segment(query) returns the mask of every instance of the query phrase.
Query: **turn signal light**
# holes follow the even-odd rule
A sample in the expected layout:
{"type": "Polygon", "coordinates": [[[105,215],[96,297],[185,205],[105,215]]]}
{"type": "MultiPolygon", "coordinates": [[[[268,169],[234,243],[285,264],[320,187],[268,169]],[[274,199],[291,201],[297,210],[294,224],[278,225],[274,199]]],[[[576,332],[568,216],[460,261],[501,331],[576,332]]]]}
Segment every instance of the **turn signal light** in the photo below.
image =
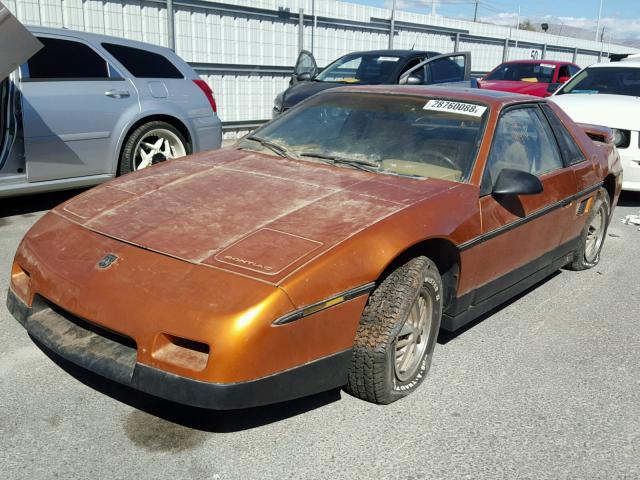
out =
{"type": "Polygon", "coordinates": [[[12,290],[28,305],[30,302],[30,274],[25,270],[15,261],[12,266],[11,277],[11,284],[12,290]]]}
{"type": "Polygon", "coordinates": [[[161,362],[194,371],[201,371],[205,369],[208,361],[210,348],[207,344],[177,336],[164,333],[160,333],[156,339],[152,356],[161,362]]]}

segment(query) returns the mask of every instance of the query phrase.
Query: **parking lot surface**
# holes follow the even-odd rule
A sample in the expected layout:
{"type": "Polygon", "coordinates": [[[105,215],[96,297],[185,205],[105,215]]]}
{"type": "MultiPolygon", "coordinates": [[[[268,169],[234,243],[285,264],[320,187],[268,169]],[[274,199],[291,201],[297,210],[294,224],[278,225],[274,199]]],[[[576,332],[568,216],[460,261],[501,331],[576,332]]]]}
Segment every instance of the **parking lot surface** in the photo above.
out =
{"type": "Polygon", "coordinates": [[[640,194],[624,195],[614,214],[599,266],[586,272],[561,271],[455,335],[441,335],[428,380],[412,396],[388,406],[371,405],[341,392],[332,392],[273,406],[234,412],[212,412],[187,408],[129,390],[83,371],[36,346],[4,306],[12,257],[24,233],[48,209],[76,192],[6,199],[0,205],[0,473],[5,479],[96,478],[122,479],[137,478],[249,479],[314,478],[461,478],[640,479],[640,232],[637,227],[621,224],[620,217],[640,211],[640,194]]]}

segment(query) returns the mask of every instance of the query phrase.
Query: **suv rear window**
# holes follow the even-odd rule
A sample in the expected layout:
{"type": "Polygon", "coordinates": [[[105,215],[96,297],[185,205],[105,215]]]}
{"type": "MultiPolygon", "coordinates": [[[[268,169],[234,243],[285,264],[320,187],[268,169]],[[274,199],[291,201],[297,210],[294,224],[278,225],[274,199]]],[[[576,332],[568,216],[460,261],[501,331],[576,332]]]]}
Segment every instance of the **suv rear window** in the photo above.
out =
{"type": "Polygon", "coordinates": [[[106,43],[102,43],[103,48],[116,58],[133,76],[140,78],[171,78],[180,79],[184,78],[180,71],[165,57],[162,55],[136,48],[116,44],[106,43]]]}
{"type": "Polygon", "coordinates": [[[77,80],[88,79],[101,79],[109,77],[107,62],[88,46],[80,42],[44,37],[38,37],[39,41],[43,43],[44,47],[28,60],[29,79],[36,80],[73,79],[77,80]]]}

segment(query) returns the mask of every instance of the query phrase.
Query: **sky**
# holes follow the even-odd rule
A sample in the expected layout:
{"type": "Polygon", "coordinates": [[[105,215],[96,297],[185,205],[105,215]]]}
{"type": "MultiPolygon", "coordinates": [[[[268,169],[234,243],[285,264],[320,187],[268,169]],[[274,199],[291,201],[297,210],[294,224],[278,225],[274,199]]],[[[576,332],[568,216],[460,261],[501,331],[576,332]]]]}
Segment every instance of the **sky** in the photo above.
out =
{"type": "MultiPolygon", "coordinates": [[[[595,31],[600,4],[599,0],[478,0],[478,20],[487,22],[501,24],[515,25],[517,21],[517,14],[519,6],[521,21],[528,19],[535,23],[545,22],[568,25],[595,31]]],[[[640,0],[602,0],[603,4],[601,26],[605,27],[605,42],[610,33],[613,39],[640,46],[640,0]]],[[[436,13],[445,16],[469,19],[473,19],[476,0],[436,0],[436,13]]],[[[422,13],[431,13],[432,0],[396,0],[397,8],[422,13]]],[[[393,0],[343,0],[346,1],[382,7],[390,7],[393,0]]]]}

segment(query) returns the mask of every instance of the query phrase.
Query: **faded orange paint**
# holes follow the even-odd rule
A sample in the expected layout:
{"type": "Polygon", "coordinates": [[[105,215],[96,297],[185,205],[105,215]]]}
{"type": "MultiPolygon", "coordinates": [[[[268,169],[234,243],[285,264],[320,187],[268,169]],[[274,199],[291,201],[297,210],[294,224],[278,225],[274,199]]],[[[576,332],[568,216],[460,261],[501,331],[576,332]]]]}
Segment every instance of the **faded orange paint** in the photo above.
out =
{"type": "MultiPolygon", "coordinates": [[[[383,271],[405,250],[427,239],[445,239],[456,247],[602,180],[615,167],[616,153],[608,146],[597,146],[560,111],[559,115],[587,156],[588,162],[544,177],[544,194],[522,198],[522,212],[506,208],[489,196],[479,199],[479,187],[498,116],[504,106],[539,100],[515,95],[495,97],[481,91],[391,87],[360,87],[347,90],[376,94],[408,94],[431,98],[438,96],[485,103],[490,109],[485,134],[469,183],[390,176],[236,150],[207,152],[168,162],[122,177],[77,196],[48,213],[27,233],[16,254],[10,288],[30,306],[36,293],[81,318],[135,340],[139,362],[194,379],[223,383],[240,382],[269,375],[350,348],[367,296],[360,296],[280,327],[271,325],[277,318],[341,292],[378,280],[383,271]],[[209,345],[208,357],[196,354],[173,359],[167,353],[173,336],[209,345]],[[109,252],[119,257],[108,269],[97,269],[97,263],[109,252]]],[[[575,218],[575,204],[461,252],[457,295],[462,295],[539,256],[583,228],[584,217],[575,218]]]]}

